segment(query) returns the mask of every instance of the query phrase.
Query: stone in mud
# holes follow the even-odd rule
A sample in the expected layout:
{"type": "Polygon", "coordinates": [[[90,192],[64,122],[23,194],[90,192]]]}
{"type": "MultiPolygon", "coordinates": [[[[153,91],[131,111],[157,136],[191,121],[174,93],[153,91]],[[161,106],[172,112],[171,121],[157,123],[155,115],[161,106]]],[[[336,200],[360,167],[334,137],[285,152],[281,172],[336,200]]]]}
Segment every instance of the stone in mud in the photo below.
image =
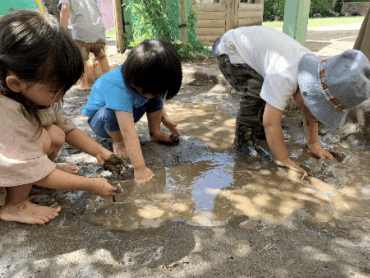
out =
{"type": "Polygon", "coordinates": [[[114,154],[112,154],[109,160],[105,162],[104,166],[103,167],[104,170],[112,172],[114,174],[118,174],[123,175],[128,168],[129,168],[127,164],[124,159],[119,157],[114,154]]]}

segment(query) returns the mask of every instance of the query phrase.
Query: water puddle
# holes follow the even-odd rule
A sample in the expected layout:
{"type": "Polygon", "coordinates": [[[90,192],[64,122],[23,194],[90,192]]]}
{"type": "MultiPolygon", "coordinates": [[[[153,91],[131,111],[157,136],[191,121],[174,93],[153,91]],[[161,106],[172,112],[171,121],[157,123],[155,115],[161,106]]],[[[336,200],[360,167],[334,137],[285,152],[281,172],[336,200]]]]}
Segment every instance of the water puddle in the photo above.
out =
{"type": "Polygon", "coordinates": [[[168,110],[172,120],[178,124],[183,136],[187,136],[198,139],[208,144],[215,154],[199,162],[155,171],[155,178],[146,184],[136,185],[133,180],[122,181],[123,193],[116,197],[115,203],[109,198],[98,198],[89,202],[86,214],[88,221],[103,226],[108,229],[128,231],[138,229],[157,228],[171,221],[183,221],[191,225],[202,226],[223,226],[236,217],[242,217],[239,226],[247,230],[251,229],[260,222],[276,225],[283,224],[291,214],[298,210],[305,212],[306,225],[315,230],[325,229],[353,234],[357,232],[370,231],[370,205],[369,168],[370,155],[367,151],[346,149],[337,147],[331,149],[341,155],[338,161],[319,160],[311,157],[304,147],[304,143],[287,143],[293,157],[314,176],[302,181],[293,172],[289,172],[276,166],[272,163],[263,163],[260,159],[244,157],[233,152],[231,146],[234,136],[235,120],[227,110],[213,104],[202,102],[183,101],[170,103],[168,110]]]}
{"type": "MultiPolygon", "coordinates": [[[[363,175],[358,176],[350,181],[346,179],[341,180],[334,184],[330,184],[313,177],[307,181],[303,181],[295,177],[293,173],[269,164],[263,165],[256,163],[248,164],[245,160],[225,155],[220,155],[212,161],[205,161],[181,166],[162,169],[155,172],[155,179],[143,185],[137,185],[131,180],[121,182],[125,192],[116,197],[117,202],[113,203],[111,199],[106,199],[99,198],[89,204],[86,214],[89,221],[114,230],[129,230],[151,228],[156,228],[169,221],[180,219],[191,225],[204,226],[218,226],[227,224],[230,220],[237,216],[249,217],[239,225],[246,229],[250,229],[260,220],[275,224],[282,224],[286,218],[298,209],[304,209],[310,216],[310,226],[319,225],[330,229],[351,230],[355,229],[364,230],[370,230],[370,191],[363,175]]],[[[349,174],[353,172],[353,160],[341,165],[333,170],[339,172],[345,171],[349,174]]],[[[362,152],[363,162],[370,159],[370,154],[362,152]]]]}

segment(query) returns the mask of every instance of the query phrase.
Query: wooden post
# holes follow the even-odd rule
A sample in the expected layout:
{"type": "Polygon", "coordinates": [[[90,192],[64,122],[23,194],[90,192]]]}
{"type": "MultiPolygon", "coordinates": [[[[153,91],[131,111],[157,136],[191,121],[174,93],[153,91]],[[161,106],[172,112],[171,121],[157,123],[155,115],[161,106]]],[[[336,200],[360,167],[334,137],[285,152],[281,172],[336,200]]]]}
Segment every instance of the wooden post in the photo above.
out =
{"type": "Polygon", "coordinates": [[[310,0],[286,0],[284,14],[284,19],[283,32],[287,34],[295,39],[304,46],[305,45],[307,28],[310,6],[310,0]]]}
{"type": "Polygon", "coordinates": [[[232,9],[233,5],[232,4],[233,0],[226,0],[226,7],[225,24],[225,30],[226,32],[232,29],[233,28],[232,25],[232,9]]]}
{"type": "Polygon", "coordinates": [[[186,44],[187,42],[187,29],[186,25],[187,21],[187,0],[179,0],[180,4],[180,26],[179,24],[180,32],[180,41],[186,44]]]}
{"type": "Polygon", "coordinates": [[[233,11],[232,22],[232,27],[233,29],[238,27],[238,11],[240,0],[233,0],[232,13],[233,11]]]}
{"type": "Polygon", "coordinates": [[[124,36],[124,28],[122,14],[122,4],[121,0],[113,0],[114,19],[116,31],[116,41],[117,53],[124,53],[126,48],[123,36],[124,36]]]}

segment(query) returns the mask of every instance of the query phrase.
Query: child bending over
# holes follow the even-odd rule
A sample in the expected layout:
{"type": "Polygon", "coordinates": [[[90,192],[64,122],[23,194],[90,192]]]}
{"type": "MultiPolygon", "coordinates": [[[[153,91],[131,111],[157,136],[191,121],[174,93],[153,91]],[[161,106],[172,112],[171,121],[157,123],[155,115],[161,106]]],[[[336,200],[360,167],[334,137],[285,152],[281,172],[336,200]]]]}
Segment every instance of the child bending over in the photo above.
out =
{"type": "Polygon", "coordinates": [[[94,133],[101,137],[113,139],[113,152],[120,157],[129,157],[133,165],[135,178],[138,182],[152,179],[153,172],[146,167],[139,141],[134,125],[146,112],[150,136],[154,142],[163,143],[169,143],[177,139],[180,134],[174,123],[170,120],[163,107],[163,98],[170,99],[174,97],[180,89],[182,78],[182,71],[180,58],[176,50],[170,42],[163,39],[152,39],[144,41],[133,48],[123,65],[105,74],[96,81],[87,103],[83,108],[83,113],[88,116],[88,122],[94,133]],[[160,131],[161,122],[172,132],[171,136],[160,131]]]}
{"type": "Polygon", "coordinates": [[[290,157],[284,141],[281,123],[282,116],[291,96],[302,107],[307,147],[315,157],[333,159],[333,155],[318,143],[318,121],[329,126],[338,128],[343,125],[349,109],[354,107],[369,98],[370,90],[370,62],[362,52],[355,50],[348,50],[339,55],[325,59],[321,59],[289,36],[272,28],[260,26],[234,28],[215,41],[213,48],[213,53],[217,58],[219,67],[225,77],[235,90],[243,93],[236,121],[236,128],[234,146],[237,150],[249,153],[255,148],[258,152],[266,155],[256,143],[254,139],[261,139],[265,137],[278,165],[294,169],[306,174],[290,157]]]}
{"type": "Polygon", "coordinates": [[[72,39],[60,25],[54,17],[34,11],[19,10],[6,15],[0,19],[0,117],[1,121],[0,130],[0,187],[6,188],[6,196],[5,203],[0,209],[0,219],[7,221],[13,221],[31,224],[43,224],[58,216],[61,209],[41,206],[31,203],[27,199],[33,185],[54,189],[71,190],[85,190],[101,196],[113,196],[117,194],[115,188],[102,178],[89,178],[77,176],[78,167],[70,164],[57,165],[52,162],[65,142],[95,157],[101,165],[108,161],[112,153],[105,149],[74,126],[72,122],[63,116],[59,109],[62,98],[66,92],[82,75],[84,66],[80,52],[72,39]]]}

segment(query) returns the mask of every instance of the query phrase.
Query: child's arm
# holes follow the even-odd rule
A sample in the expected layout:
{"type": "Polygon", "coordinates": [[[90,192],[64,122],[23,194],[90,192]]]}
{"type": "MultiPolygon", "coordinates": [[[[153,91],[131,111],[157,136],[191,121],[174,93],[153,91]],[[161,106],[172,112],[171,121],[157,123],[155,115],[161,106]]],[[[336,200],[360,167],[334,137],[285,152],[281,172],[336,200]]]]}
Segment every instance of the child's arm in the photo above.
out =
{"type": "Polygon", "coordinates": [[[60,190],[79,190],[88,191],[96,195],[105,196],[113,196],[117,195],[117,189],[108,183],[108,181],[104,178],[90,178],[79,176],[72,174],[66,172],[59,169],[55,169],[47,176],[39,181],[35,182],[38,186],[60,190]]]}
{"type": "Polygon", "coordinates": [[[68,21],[70,16],[70,6],[68,4],[64,3],[61,8],[60,15],[60,22],[61,26],[65,29],[67,29],[68,25],[68,21]]]}
{"type": "Polygon", "coordinates": [[[331,153],[323,148],[318,142],[318,123],[317,119],[313,116],[309,110],[305,105],[300,92],[298,91],[293,95],[295,100],[297,104],[301,106],[303,114],[303,122],[305,134],[307,141],[307,148],[311,151],[313,155],[319,158],[327,158],[333,160],[334,158],[331,153]]]}
{"type": "Polygon", "coordinates": [[[132,164],[134,168],[135,179],[139,182],[140,181],[147,181],[151,179],[154,175],[151,170],[146,167],[144,159],[142,153],[140,143],[135,127],[133,116],[131,113],[122,111],[115,111],[120,128],[121,132],[123,138],[132,164]]]}
{"type": "Polygon", "coordinates": [[[97,158],[98,162],[100,165],[104,165],[105,161],[109,160],[112,153],[99,144],[88,136],[78,128],[77,127],[73,129],[66,133],[66,142],[72,146],[80,150],[97,158]]]}
{"type": "Polygon", "coordinates": [[[161,122],[163,123],[163,125],[169,129],[171,133],[173,133],[177,135],[178,136],[180,136],[180,134],[177,128],[177,124],[173,123],[172,121],[167,114],[165,110],[163,110],[163,114],[161,122]]]}
{"type": "Polygon", "coordinates": [[[265,130],[266,138],[269,146],[271,150],[275,157],[275,159],[295,168],[301,172],[306,172],[297,165],[294,161],[289,158],[289,154],[285,143],[282,129],[281,124],[281,120],[284,112],[274,107],[267,103],[266,104],[265,109],[263,117],[263,123],[265,130]]]}

